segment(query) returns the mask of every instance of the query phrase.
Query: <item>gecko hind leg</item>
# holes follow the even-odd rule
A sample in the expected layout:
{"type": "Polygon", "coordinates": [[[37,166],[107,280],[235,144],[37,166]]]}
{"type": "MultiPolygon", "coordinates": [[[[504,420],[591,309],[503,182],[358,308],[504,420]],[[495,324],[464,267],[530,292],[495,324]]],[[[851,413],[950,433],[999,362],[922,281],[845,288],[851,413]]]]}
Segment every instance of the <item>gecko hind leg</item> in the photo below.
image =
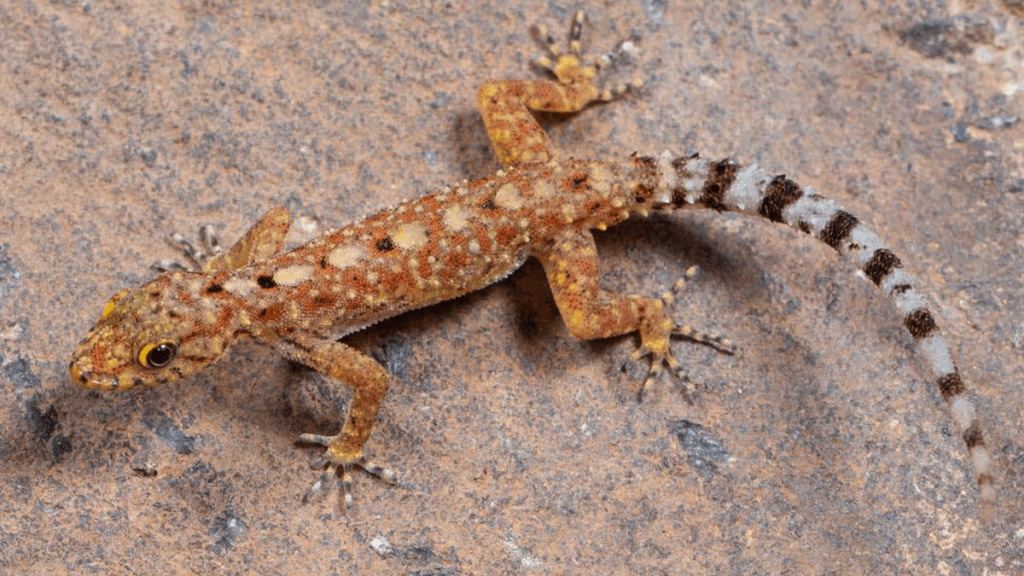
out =
{"type": "Polygon", "coordinates": [[[670,346],[672,337],[684,338],[707,345],[726,353],[734,353],[729,341],[721,337],[709,335],[687,326],[675,324],[665,311],[674,298],[671,291],[658,298],[651,298],[615,293],[602,289],[599,285],[600,271],[595,243],[591,231],[569,229],[556,234],[549,240],[534,246],[532,251],[542,264],[557,307],[571,334],[583,340],[606,338],[638,332],[641,344],[631,357],[636,360],[647,358],[649,362],[648,371],[638,395],[639,400],[667,366],[678,378],[686,380],[682,364],[673,356],[670,346]]]}
{"type": "MultiPolygon", "coordinates": [[[[558,152],[532,112],[568,114],[578,112],[593,102],[603,102],[615,99],[639,83],[624,84],[611,89],[602,88],[595,81],[599,68],[605,64],[584,63],[581,55],[579,38],[582,29],[583,15],[580,11],[575,17],[569,36],[568,47],[564,52],[547,33],[546,28],[539,28],[539,34],[546,37],[548,55],[535,60],[538,66],[550,72],[556,79],[515,80],[511,79],[491,79],[482,83],[478,92],[477,103],[486,129],[499,160],[507,166],[546,162],[558,157],[558,152]]],[[[600,62],[610,62],[612,58],[608,57],[600,62]]]]}

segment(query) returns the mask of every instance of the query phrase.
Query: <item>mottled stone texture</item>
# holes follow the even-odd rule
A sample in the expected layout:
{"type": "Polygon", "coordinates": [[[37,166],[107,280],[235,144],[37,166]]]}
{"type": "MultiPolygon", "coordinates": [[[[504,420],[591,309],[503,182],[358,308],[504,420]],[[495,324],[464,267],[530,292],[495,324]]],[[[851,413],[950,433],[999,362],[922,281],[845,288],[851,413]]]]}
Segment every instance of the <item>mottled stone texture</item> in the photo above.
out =
{"type": "Polygon", "coordinates": [[[664,377],[638,405],[634,398],[646,368],[629,360],[629,338],[580,344],[567,334],[536,262],[490,289],[371,327],[349,341],[381,361],[402,382],[391,390],[366,450],[400,472],[400,488],[357,476],[355,510],[341,515],[336,491],[303,505],[318,451],[293,444],[302,431],[333,432],[340,396],[315,375],[247,344],[196,378],[160,388],[117,394],[75,389],[67,379],[68,354],[116,289],[152,278],[151,264],[177,256],[163,238],[212,223],[229,243],[271,206],[284,205],[301,218],[294,242],[413,195],[498,169],[475,107],[476,88],[484,78],[529,75],[529,23],[542,19],[559,32],[578,5],[554,2],[344,2],[288,5],[254,2],[120,4],[19,2],[0,9],[0,452],[0,566],[26,574],[100,573],[425,574],[584,573],[625,574],[1014,574],[1024,570],[1022,407],[1024,168],[1020,149],[1022,12],[1016,3],[967,4],[961,10],[921,3],[685,2],[592,3],[586,45],[600,51],[637,30],[640,54],[610,76],[645,80],[643,91],[550,126],[555,145],[580,158],[677,151],[756,162],[834,198],[877,231],[921,280],[986,426],[1003,505],[997,520],[982,526],[966,451],[899,317],[869,283],[820,243],[760,219],[695,211],[626,224],[598,237],[607,287],[658,295],[695,263],[703,269],[676,303],[678,317],[729,338],[741,349],[733,358],[679,342],[675,354],[689,366],[691,391],[664,377]]]}

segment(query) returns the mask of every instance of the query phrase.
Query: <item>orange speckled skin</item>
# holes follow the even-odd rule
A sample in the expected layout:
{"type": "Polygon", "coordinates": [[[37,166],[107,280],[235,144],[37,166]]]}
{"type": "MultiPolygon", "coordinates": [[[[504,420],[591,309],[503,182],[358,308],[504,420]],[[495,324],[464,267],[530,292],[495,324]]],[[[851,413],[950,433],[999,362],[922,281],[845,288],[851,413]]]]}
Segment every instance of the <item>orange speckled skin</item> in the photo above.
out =
{"type": "Polygon", "coordinates": [[[651,381],[664,361],[675,366],[667,345],[674,324],[665,317],[661,300],[609,294],[598,287],[598,259],[589,229],[610,227],[636,213],[646,214],[660,183],[658,173],[636,158],[618,164],[560,158],[530,111],[575,112],[594,101],[611,99],[613,95],[592,83],[597,68],[580,63],[578,37],[582,15],[574,19],[569,53],[556,56],[550,67],[558,80],[488,81],[479,89],[479,106],[492,143],[507,168],[493,175],[408,201],[287,252],[281,252],[291,216],[282,208],[273,209],[227,252],[210,259],[201,272],[168,272],[140,288],[121,290],[108,304],[100,321],[76,348],[69,368],[74,382],[105,390],[157,384],[190,376],[218,359],[237,337],[250,337],[274,347],[288,357],[353,387],[355,393],[342,430],[335,436],[304,435],[302,439],[327,446],[328,475],[340,468],[348,504],[348,485],[354,465],[378,474],[388,473],[365,460],[362,451],[392,377],[376,361],[336,339],[380,320],[468,293],[506,277],[532,255],[542,261],[559,309],[574,336],[597,339],[640,330],[643,354],[652,354],[651,381]]]}

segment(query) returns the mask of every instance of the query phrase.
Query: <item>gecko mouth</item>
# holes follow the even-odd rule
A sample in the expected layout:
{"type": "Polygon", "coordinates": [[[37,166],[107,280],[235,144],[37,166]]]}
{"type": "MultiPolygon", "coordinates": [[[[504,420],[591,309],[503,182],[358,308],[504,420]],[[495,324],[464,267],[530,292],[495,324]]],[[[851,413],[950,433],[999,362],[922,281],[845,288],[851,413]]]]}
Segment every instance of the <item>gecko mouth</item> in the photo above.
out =
{"type": "Polygon", "coordinates": [[[94,376],[87,367],[83,368],[79,362],[72,362],[69,368],[71,377],[73,382],[78,385],[86,388],[102,390],[109,390],[123,388],[122,383],[117,377],[113,376],[102,378],[94,376]]]}

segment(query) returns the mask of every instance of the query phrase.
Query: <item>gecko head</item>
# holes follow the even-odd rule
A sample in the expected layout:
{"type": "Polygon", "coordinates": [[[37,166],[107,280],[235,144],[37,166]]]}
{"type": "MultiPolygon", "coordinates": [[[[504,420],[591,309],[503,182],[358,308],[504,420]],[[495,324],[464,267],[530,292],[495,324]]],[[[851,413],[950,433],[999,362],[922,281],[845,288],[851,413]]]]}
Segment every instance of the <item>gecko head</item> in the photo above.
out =
{"type": "Polygon", "coordinates": [[[151,386],[184,378],[194,374],[220,357],[227,343],[222,324],[230,320],[217,303],[195,297],[205,275],[172,271],[140,287],[121,290],[107,302],[98,322],[76,347],[69,367],[72,380],[78,385],[95,389],[121,389],[136,386],[151,386]]]}

